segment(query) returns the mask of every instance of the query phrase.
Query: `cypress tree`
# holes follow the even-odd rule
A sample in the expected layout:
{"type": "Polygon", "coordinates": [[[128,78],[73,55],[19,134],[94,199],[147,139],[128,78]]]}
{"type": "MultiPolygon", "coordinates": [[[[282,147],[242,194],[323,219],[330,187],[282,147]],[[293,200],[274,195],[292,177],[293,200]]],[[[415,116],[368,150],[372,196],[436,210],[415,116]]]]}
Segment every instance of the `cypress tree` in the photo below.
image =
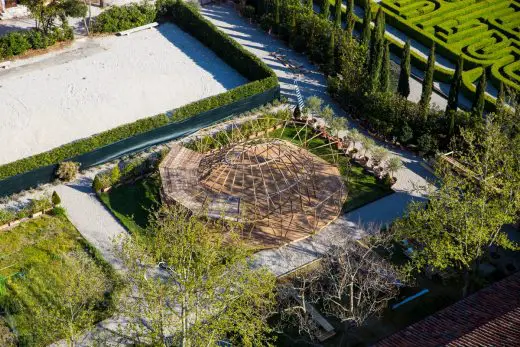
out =
{"type": "Polygon", "coordinates": [[[450,111],[456,111],[458,106],[458,97],[460,90],[462,80],[463,64],[463,60],[461,55],[460,55],[457,63],[455,72],[453,76],[451,84],[447,104],[446,111],[447,115],[450,111]]]}
{"type": "Polygon", "coordinates": [[[472,112],[474,117],[476,118],[480,118],[482,117],[485,105],[485,95],[487,84],[486,74],[486,70],[484,68],[478,84],[477,86],[475,100],[472,106],[472,112]]]}
{"type": "Polygon", "coordinates": [[[425,76],[423,80],[422,87],[422,92],[420,102],[420,104],[423,108],[425,116],[426,116],[429,109],[433,87],[433,78],[435,67],[435,44],[433,44],[431,48],[430,54],[428,58],[427,68],[425,72],[425,76]]]}
{"type": "Polygon", "coordinates": [[[404,47],[403,52],[401,59],[401,67],[398,84],[398,93],[405,98],[408,98],[410,91],[410,86],[409,82],[411,70],[410,63],[410,40],[407,41],[404,47]]]}
{"type": "Polygon", "coordinates": [[[386,41],[384,45],[383,63],[381,72],[380,89],[381,92],[386,93],[390,91],[390,55],[389,42],[386,41]]]}
{"type": "Polygon", "coordinates": [[[370,44],[369,78],[369,93],[375,93],[379,88],[380,77],[385,46],[384,32],[385,24],[384,14],[381,7],[376,17],[376,24],[374,29],[372,33],[372,38],[370,44]]]}
{"type": "Polygon", "coordinates": [[[328,0],[323,0],[323,2],[321,8],[321,13],[324,18],[324,19],[329,20],[330,18],[330,1],[328,0]]]}
{"type": "Polygon", "coordinates": [[[309,14],[312,14],[314,10],[313,9],[313,0],[307,0],[307,3],[306,4],[309,14]]]}
{"type": "Polygon", "coordinates": [[[280,31],[280,0],[275,0],[275,29],[277,33],[280,31]]]}
{"type": "Polygon", "coordinates": [[[503,82],[501,81],[500,83],[499,90],[496,101],[496,111],[497,113],[503,110],[503,109],[505,105],[505,99],[506,95],[505,94],[505,90],[503,82]]]}
{"type": "Polygon", "coordinates": [[[291,46],[294,45],[297,35],[296,20],[296,16],[294,13],[290,13],[289,26],[289,42],[291,46]]]}
{"type": "Polygon", "coordinates": [[[346,21],[345,35],[347,42],[350,42],[352,40],[354,27],[355,27],[355,19],[353,15],[354,14],[348,13],[347,12],[346,21]]]}
{"type": "Polygon", "coordinates": [[[361,41],[362,45],[368,46],[371,35],[371,26],[370,26],[372,18],[371,9],[371,4],[370,0],[367,0],[366,3],[365,7],[365,11],[363,21],[363,25],[361,37],[361,41]]]}
{"type": "Polygon", "coordinates": [[[335,72],[340,73],[343,66],[344,58],[348,50],[348,39],[348,35],[347,33],[340,30],[337,30],[336,38],[335,57],[335,72]]]}
{"type": "Polygon", "coordinates": [[[333,29],[330,34],[330,38],[329,43],[326,54],[326,70],[328,74],[333,74],[335,70],[335,54],[336,50],[335,41],[335,32],[333,29]]]}
{"type": "Polygon", "coordinates": [[[450,137],[454,135],[455,129],[455,117],[457,113],[456,110],[454,111],[450,111],[449,113],[450,118],[449,131],[449,135],[450,137]]]}
{"type": "Polygon", "coordinates": [[[347,0],[347,14],[349,13],[353,15],[354,15],[354,0],[347,0]]]}
{"type": "Polygon", "coordinates": [[[349,0],[347,1],[346,22],[346,29],[345,27],[347,42],[349,42],[352,38],[353,32],[355,24],[354,8],[354,4],[353,0],[349,0]]]}
{"type": "Polygon", "coordinates": [[[258,0],[257,5],[257,12],[259,16],[263,15],[265,12],[265,0],[258,0]]]}
{"type": "Polygon", "coordinates": [[[336,0],[335,3],[335,26],[341,28],[342,20],[342,0],[336,0]]]}

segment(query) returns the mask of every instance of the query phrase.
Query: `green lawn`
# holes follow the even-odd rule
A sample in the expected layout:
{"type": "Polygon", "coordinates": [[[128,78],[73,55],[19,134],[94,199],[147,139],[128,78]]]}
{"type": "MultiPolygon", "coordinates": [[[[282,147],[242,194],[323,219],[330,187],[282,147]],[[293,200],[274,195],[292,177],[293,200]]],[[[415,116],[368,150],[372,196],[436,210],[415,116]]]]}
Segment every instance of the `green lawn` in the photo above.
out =
{"type": "Polygon", "coordinates": [[[127,184],[114,188],[108,192],[100,194],[100,199],[129,231],[134,234],[141,234],[144,228],[147,226],[149,217],[151,212],[160,205],[160,176],[156,174],[138,181],[132,184],[127,184]]]}
{"type": "Polygon", "coordinates": [[[110,312],[112,302],[110,292],[112,292],[116,281],[113,271],[108,264],[104,262],[83,238],[65,216],[46,216],[25,222],[8,231],[0,232],[0,276],[5,285],[0,285],[0,325],[5,324],[18,333],[19,345],[43,346],[62,338],[53,328],[49,328],[49,322],[45,322],[41,317],[55,318],[48,310],[51,306],[54,312],[65,309],[62,300],[68,290],[76,291],[70,284],[72,273],[80,271],[72,264],[83,264],[82,269],[89,269],[88,278],[103,278],[103,289],[89,291],[89,299],[95,306],[95,317],[97,321],[104,319],[110,312]]]}
{"type": "MultiPolygon", "coordinates": [[[[338,167],[341,174],[345,179],[347,183],[347,199],[344,204],[344,211],[348,212],[393,193],[393,190],[375,177],[364,170],[363,167],[343,155],[339,155],[339,151],[327,146],[323,146],[326,144],[326,140],[322,138],[314,138],[307,142],[306,146],[310,152],[330,162],[338,167]]],[[[307,134],[301,132],[297,136],[298,128],[294,127],[288,127],[276,130],[270,135],[292,142],[301,147],[306,139],[310,139],[313,135],[308,130],[307,134]]]]}

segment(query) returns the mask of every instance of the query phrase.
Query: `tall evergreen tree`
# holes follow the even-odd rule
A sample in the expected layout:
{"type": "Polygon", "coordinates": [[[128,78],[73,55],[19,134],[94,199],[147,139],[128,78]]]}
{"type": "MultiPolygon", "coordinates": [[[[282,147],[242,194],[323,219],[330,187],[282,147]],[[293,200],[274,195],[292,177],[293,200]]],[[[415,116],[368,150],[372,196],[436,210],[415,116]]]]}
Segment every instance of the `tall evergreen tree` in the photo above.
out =
{"type": "Polygon", "coordinates": [[[449,130],[448,134],[451,138],[454,135],[455,131],[455,119],[457,112],[455,111],[450,111],[449,114],[450,119],[449,130]]]}
{"type": "Polygon", "coordinates": [[[336,0],[335,3],[335,26],[341,28],[342,20],[342,0],[336,0]]]}
{"type": "Polygon", "coordinates": [[[306,5],[309,14],[312,14],[314,10],[313,9],[313,0],[307,0],[306,5]]]}
{"type": "Polygon", "coordinates": [[[485,94],[487,86],[487,82],[486,69],[484,69],[478,83],[474,102],[472,106],[472,112],[474,117],[480,119],[483,115],[485,104],[485,94]]]}
{"type": "Polygon", "coordinates": [[[353,33],[356,21],[354,16],[352,13],[348,12],[346,18],[346,22],[345,35],[347,42],[350,42],[351,41],[353,37],[353,33]]]}
{"type": "Polygon", "coordinates": [[[384,13],[381,7],[377,13],[376,20],[376,24],[371,36],[370,49],[369,74],[369,93],[375,93],[379,88],[380,77],[382,65],[383,60],[385,39],[384,40],[385,22],[384,13]]]}
{"type": "Polygon", "coordinates": [[[259,16],[264,15],[266,10],[265,8],[266,6],[265,1],[267,0],[258,0],[257,5],[257,12],[259,16]]]}
{"type": "Polygon", "coordinates": [[[368,46],[370,40],[371,34],[371,23],[372,17],[371,8],[371,4],[370,0],[367,0],[365,6],[365,11],[363,21],[363,25],[361,37],[361,41],[362,45],[368,46]]]}
{"type": "Polygon", "coordinates": [[[354,5],[354,4],[353,0],[349,0],[347,1],[346,22],[346,29],[345,27],[347,43],[348,41],[349,43],[352,38],[354,28],[355,24],[354,5]]]}
{"type": "Polygon", "coordinates": [[[433,80],[435,68],[435,42],[431,48],[429,57],[428,58],[427,68],[425,74],[422,85],[422,92],[420,102],[421,107],[422,105],[425,117],[429,110],[432,92],[433,90],[433,80]]]}
{"type": "Polygon", "coordinates": [[[282,0],[274,0],[275,10],[275,29],[277,33],[280,31],[280,1],[282,0]]]}
{"type": "Polygon", "coordinates": [[[385,40],[384,48],[383,61],[381,73],[381,78],[379,87],[381,92],[386,93],[390,91],[390,53],[389,42],[385,40]]]}
{"type": "Polygon", "coordinates": [[[403,52],[401,59],[401,66],[398,84],[398,93],[405,98],[408,98],[410,91],[410,86],[409,81],[411,72],[410,59],[410,40],[407,41],[404,47],[403,52]]]}
{"type": "Polygon", "coordinates": [[[333,74],[335,70],[335,55],[336,51],[335,38],[335,32],[333,29],[330,34],[329,44],[327,49],[326,56],[326,70],[328,74],[333,74]]]}
{"type": "Polygon", "coordinates": [[[347,14],[350,13],[353,15],[354,15],[354,0],[347,0],[347,14]]]}
{"type": "Polygon", "coordinates": [[[288,26],[289,44],[292,47],[294,44],[295,38],[297,37],[296,22],[296,16],[292,15],[291,16],[289,20],[288,26]]]}
{"type": "Polygon", "coordinates": [[[450,111],[456,111],[458,107],[458,97],[460,90],[462,79],[463,66],[463,62],[462,55],[460,55],[457,63],[455,72],[453,76],[447,103],[446,112],[447,115],[450,111]]]}
{"type": "Polygon", "coordinates": [[[330,18],[330,1],[328,0],[323,0],[323,2],[321,8],[321,13],[324,19],[329,20],[330,18]]]}
{"type": "Polygon", "coordinates": [[[498,93],[496,101],[496,112],[499,112],[504,108],[505,104],[505,98],[506,98],[504,85],[503,82],[500,82],[499,90],[498,93]]]}

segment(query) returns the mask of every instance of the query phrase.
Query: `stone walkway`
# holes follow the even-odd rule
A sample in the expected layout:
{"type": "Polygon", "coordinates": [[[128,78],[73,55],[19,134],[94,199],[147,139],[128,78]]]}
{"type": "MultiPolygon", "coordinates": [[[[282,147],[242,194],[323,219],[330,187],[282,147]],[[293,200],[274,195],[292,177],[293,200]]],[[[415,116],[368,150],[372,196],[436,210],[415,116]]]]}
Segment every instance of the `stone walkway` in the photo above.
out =
{"type": "Polygon", "coordinates": [[[92,188],[92,178],[88,176],[83,176],[78,180],[70,184],[65,184],[57,186],[55,190],[59,195],[62,202],[62,206],[66,209],[68,218],[86,240],[98,250],[106,261],[112,265],[115,270],[120,271],[123,269],[121,261],[115,253],[115,248],[128,234],[122,226],[98,199],[92,188]]]}

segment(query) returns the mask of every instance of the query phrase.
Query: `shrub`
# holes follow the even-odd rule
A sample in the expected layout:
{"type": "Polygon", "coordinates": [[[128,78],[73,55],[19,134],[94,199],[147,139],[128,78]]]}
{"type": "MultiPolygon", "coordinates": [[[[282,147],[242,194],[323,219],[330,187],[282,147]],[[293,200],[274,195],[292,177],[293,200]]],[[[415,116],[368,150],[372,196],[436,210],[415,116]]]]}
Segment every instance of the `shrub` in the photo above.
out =
{"type": "Polygon", "coordinates": [[[15,219],[16,219],[16,214],[9,210],[4,210],[0,209],[0,225],[6,224],[7,223],[15,219]]]}
{"type": "MultiPolygon", "coordinates": [[[[124,31],[136,27],[151,23],[155,20],[157,13],[156,7],[154,5],[146,3],[139,4],[132,4],[121,6],[115,6],[101,13],[94,21],[93,30],[96,32],[107,32],[105,33],[124,31]]],[[[163,1],[158,7],[163,11],[164,6],[169,5],[163,1]]]]}
{"type": "Polygon", "coordinates": [[[254,7],[249,5],[246,5],[242,12],[243,16],[247,18],[251,18],[255,16],[255,13],[256,11],[254,7]]]}
{"type": "Polygon", "coordinates": [[[0,37],[0,59],[4,59],[23,54],[30,49],[43,49],[53,45],[57,42],[69,40],[73,39],[73,32],[72,28],[66,26],[62,28],[54,28],[52,32],[45,34],[41,31],[37,29],[33,29],[24,31],[18,31],[12,32],[0,37]]]}
{"type": "Polygon", "coordinates": [[[95,192],[98,192],[109,187],[111,184],[109,176],[105,173],[99,173],[101,174],[97,174],[94,178],[92,187],[95,192]]]}
{"type": "Polygon", "coordinates": [[[383,178],[383,183],[388,186],[391,187],[394,183],[394,178],[389,175],[391,174],[386,173],[383,178]]]}
{"type": "Polygon", "coordinates": [[[121,178],[121,173],[119,168],[119,164],[117,164],[111,169],[110,180],[111,184],[113,185],[119,182],[121,178]]]}
{"type": "Polygon", "coordinates": [[[52,204],[50,200],[47,198],[42,198],[40,199],[32,199],[30,203],[22,210],[18,212],[18,218],[24,217],[28,215],[46,210],[52,208],[52,204]]]}
{"type": "Polygon", "coordinates": [[[52,196],[51,200],[53,205],[56,206],[60,204],[61,203],[61,199],[59,195],[58,195],[56,191],[54,191],[52,195],[52,196]]]}
{"type": "Polygon", "coordinates": [[[56,172],[56,176],[61,180],[67,182],[69,182],[75,179],[75,178],[79,172],[79,163],[65,161],[65,162],[60,163],[60,164],[56,172]]]}
{"type": "Polygon", "coordinates": [[[408,143],[413,137],[413,131],[411,127],[406,123],[402,126],[399,136],[399,141],[404,144],[408,143]]]}
{"type": "Polygon", "coordinates": [[[31,48],[31,44],[29,42],[26,35],[22,32],[12,32],[0,38],[1,54],[3,58],[7,58],[13,56],[19,55],[31,48]]]}
{"type": "Polygon", "coordinates": [[[423,134],[418,138],[417,143],[420,149],[426,153],[427,154],[433,153],[437,151],[438,149],[438,143],[436,139],[431,135],[429,134],[423,134]]]}
{"type": "Polygon", "coordinates": [[[57,206],[55,206],[52,210],[52,215],[55,216],[61,216],[65,217],[66,215],[66,211],[63,207],[57,206]]]}

